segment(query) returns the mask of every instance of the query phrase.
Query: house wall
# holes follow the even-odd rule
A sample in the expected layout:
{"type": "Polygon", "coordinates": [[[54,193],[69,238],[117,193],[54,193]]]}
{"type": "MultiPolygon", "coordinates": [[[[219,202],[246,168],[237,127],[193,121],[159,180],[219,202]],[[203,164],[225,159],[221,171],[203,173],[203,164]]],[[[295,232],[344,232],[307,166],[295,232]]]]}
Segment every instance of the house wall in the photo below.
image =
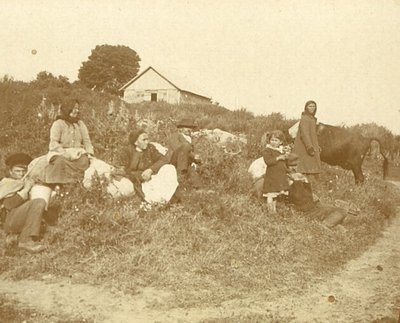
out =
{"type": "Polygon", "coordinates": [[[157,94],[157,102],[163,101],[172,104],[178,104],[180,98],[179,91],[175,89],[163,90],[136,90],[132,89],[132,90],[125,89],[123,98],[126,102],[131,103],[137,103],[145,101],[151,101],[151,97],[152,93],[157,94]]]}
{"type": "Polygon", "coordinates": [[[184,91],[180,91],[158,74],[151,69],[141,76],[124,90],[123,99],[129,103],[137,103],[145,101],[151,101],[152,94],[157,94],[157,101],[163,101],[171,104],[190,103],[188,104],[201,103],[209,103],[209,100],[200,96],[195,95],[189,92],[184,91]]]}
{"type": "Polygon", "coordinates": [[[173,86],[168,82],[152,70],[151,69],[144,74],[124,90],[124,94],[123,98],[126,102],[131,103],[136,103],[144,101],[151,101],[151,94],[156,92],[157,96],[157,101],[164,101],[173,104],[179,103],[180,97],[179,91],[173,86]]]}

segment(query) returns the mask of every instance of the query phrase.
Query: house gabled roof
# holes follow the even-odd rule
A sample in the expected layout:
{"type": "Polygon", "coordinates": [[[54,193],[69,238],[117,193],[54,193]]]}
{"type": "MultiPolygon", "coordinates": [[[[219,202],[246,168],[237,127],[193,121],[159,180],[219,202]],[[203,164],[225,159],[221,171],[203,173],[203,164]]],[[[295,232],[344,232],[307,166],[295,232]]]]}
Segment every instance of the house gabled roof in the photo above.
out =
{"type": "Polygon", "coordinates": [[[158,75],[178,90],[182,92],[190,93],[190,94],[211,100],[211,98],[206,96],[202,95],[186,90],[183,89],[177,86],[161,74],[152,67],[150,65],[149,67],[144,70],[144,71],[133,78],[120,88],[119,91],[123,91],[124,90],[133,83],[150,70],[152,70],[158,75]]]}

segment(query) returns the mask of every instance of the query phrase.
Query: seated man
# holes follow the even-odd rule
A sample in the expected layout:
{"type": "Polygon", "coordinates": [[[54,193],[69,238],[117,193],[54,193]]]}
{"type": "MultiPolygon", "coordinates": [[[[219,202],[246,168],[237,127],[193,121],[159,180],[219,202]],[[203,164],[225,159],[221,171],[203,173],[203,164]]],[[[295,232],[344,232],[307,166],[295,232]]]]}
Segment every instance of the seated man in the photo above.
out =
{"type": "Polygon", "coordinates": [[[4,178],[0,181],[0,196],[2,217],[4,215],[4,229],[8,235],[7,242],[10,243],[13,236],[19,235],[18,244],[19,248],[32,253],[37,253],[45,250],[45,246],[36,241],[39,237],[43,213],[45,212],[47,202],[41,198],[29,200],[29,193],[34,183],[29,179],[24,179],[28,165],[32,159],[29,155],[22,153],[17,153],[10,156],[6,159],[5,163],[8,168],[9,176],[4,178]]]}
{"type": "Polygon", "coordinates": [[[168,140],[167,144],[168,150],[167,157],[171,164],[175,166],[177,170],[179,183],[182,184],[186,183],[193,188],[197,188],[201,187],[201,181],[199,176],[192,165],[194,163],[200,163],[200,158],[194,154],[194,148],[191,135],[193,130],[197,127],[192,119],[183,119],[177,123],[178,132],[172,135],[168,140]]]}
{"type": "Polygon", "coordinates": [[[149,135],[142,129],[135,129],[129,136],[129,146],[124,152],[121,159],[127,177],[134,183],[135,191],[142,199],[148,203],[164,203],[169,202],[175,192],[178,185],[176,170],[174,166],[169,164],[166,158],[151,144],[149,144],[149,135]]]}

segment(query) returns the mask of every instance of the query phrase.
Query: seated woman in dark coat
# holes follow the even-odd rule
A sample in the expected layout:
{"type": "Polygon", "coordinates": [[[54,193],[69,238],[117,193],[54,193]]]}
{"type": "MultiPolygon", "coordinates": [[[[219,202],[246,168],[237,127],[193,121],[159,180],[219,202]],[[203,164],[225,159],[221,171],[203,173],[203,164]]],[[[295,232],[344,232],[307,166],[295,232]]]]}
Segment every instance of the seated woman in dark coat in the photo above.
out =
{"type": "Polygon", "coordinates": [[[134,184],[137,194],[145,201],[149,203],[164,203],[169,202],[171,198],[174,194],[178,186],[177,175],[175,167],[169,164],[167,159],[150,143],[148,134],[142,129],[135,129],[129,136],[129,145],[122,154],[121,159],[126,175],[134,184]]]}

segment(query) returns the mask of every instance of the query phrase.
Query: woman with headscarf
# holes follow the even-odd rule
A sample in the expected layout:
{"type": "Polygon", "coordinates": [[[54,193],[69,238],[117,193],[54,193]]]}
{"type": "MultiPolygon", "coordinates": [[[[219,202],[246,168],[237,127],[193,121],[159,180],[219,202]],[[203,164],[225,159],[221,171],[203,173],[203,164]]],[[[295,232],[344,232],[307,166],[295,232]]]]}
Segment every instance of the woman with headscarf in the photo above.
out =
{"type": "Polygon", "coordinates": [[[320,149],[318,142],[316,127],[317,120],[315,116],[317,109],[317,105],[315,101],[307,101],[299,123],[299,128],[295,139],[293,152],[299,156],[299,161],[297,167],[297,171],[306,175],[317,175],[321,172],[320,149]]]}
{"type": "Polygon", "coordinates": [[[60,114],[53,123],[50,130],[50,136],[49,151],[45,158],[39,158],[36,164],[30,165],[30,177],[40,183],[52,185],[61,184],[74,183],[83,179],[85,170],[90,166],[89,155],[94,155],[94,152],[87,128],[83,121],[79,119],[79,106],[77,100],[63,104],[60,108],[60,114]]]}
{"type": "Polygon", "coordinates": [[[58,152],[64,154],[68,148],[79,148],[84,149],[86,153],[93,155],[94,153],[93,147],[89,135],[88,130],[84,122],[79,117],[80,112],[78,100],[61,105],[60,110],[60,115],[57,117],[50,130],[50,138],[49,151],[58,152]]]}
{"type": "Polygon", "coordinates": [[[150,144],[148,134],[142,129],[134,129],[129,136],[129,145],[121,157],[121,162],[124,168],[126,175],[134,184],[136,193],[147,203],[164,203],[169,202],[178,187],[177,174],[175,167],[169,163],[165,156],[158,152],[154,145],[150,144]]]}

